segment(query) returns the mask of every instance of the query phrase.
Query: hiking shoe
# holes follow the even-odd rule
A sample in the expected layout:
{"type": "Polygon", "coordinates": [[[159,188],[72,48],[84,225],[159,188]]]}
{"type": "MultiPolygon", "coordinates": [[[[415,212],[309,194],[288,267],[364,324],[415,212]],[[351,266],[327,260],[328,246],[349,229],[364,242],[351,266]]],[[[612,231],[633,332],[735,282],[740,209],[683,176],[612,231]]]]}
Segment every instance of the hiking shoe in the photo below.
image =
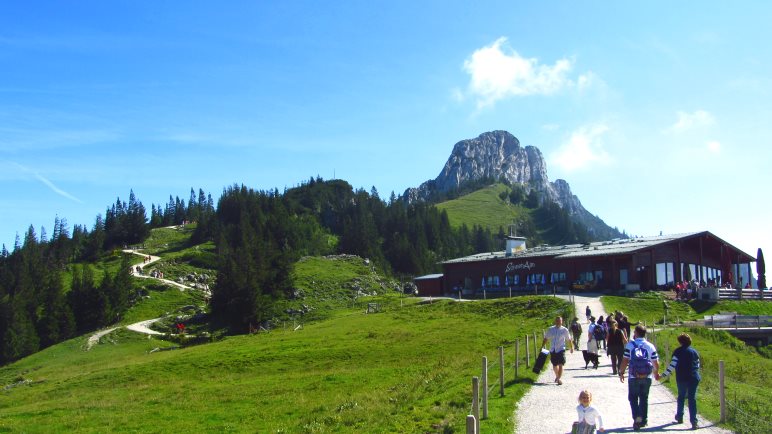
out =
{"type": "Polygon", "coordinates": [[[633,430],[636,431],[640,431],[641,426],[636,422],[633,425],[633,430]]]}
{"type": "Polygon", "coordinates": [[[678,424],[682,424],[683,422],[683,418],[681,417],[676,416],[674,422],[678,424]]]}
{"type": "Polygon", "coordinates": [[[557,384],[560,385],[564,384],[563,383],[561,380],[557,380],[557,384]]]}
{"type": "Polygon", "coordinates": [[[698,425],[697,422],[692,422],[691,425],[691,430],[696,430],[698,429],[698,425]]]}

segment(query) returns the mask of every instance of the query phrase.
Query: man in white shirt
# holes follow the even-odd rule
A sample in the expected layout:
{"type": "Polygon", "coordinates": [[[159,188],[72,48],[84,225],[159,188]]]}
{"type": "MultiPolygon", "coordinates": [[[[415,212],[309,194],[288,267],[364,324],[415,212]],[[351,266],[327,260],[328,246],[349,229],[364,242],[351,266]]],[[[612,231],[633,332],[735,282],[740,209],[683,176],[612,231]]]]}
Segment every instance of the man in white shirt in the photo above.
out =
{"type": "Polygon", "coordinates": [[[555,318],[554,326],[549,328],[545,334],[542,344],[543,348],[547,341],[550,340],[550,360],[553,366],[553,370],[556,376],[555,381],[558,385],[562,385],[561,379],[563,371],[563,367],[566,362],[565,354],[566,342],[570,343],[570,352],[573,353],[573,341],[567,328],[563,327],[563,318],[559,316],[555,318]]]}

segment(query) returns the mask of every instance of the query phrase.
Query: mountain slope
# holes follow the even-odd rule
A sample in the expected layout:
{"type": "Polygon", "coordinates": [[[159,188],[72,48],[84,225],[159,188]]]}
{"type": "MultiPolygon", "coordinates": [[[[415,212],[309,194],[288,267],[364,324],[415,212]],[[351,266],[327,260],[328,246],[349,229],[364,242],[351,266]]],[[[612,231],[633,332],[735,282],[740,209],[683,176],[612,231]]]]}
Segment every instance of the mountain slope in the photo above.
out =
{"type": "Polygon", "coordinates": [[[522,147],[516,137],[505,131],[494,131],[484,133],[473,139],[462,140],[454,145],[453,150],[441,172],[435,179],[424,182],[417,188],[408,188],[402,196],[407,202],[422,201],[430,201],[440,194],[454,191],[462,187],[465,183],[483,179],[502,180],[514,185],[522,185],[527,194],[533,190],[537,192],[541,201],[553,202],[565,210],[573,220],[585,226],[593,239],[609,239],[623,236],[619,231],[606,225],[602,220],[585,209],[578,198],[571,191],[569,184],[565,180],[559,179],[550,183],[547,173],[546,163],[540,150],[533,146],[522,147]]]}
{"type": "Polygon", "coordinates": [[[464,224],[471,228],[476,225],[489,229],[493,232],[497,231],[500,227],[507,231],[508,226],[514,222],[531,218],[529,211],[521,206],[513,205],[501,199],[500,195],[504,192],[508,192],[509,188],[505,184],[498,183],[454,199],[436,204],[436,208],[447,211],[450,225],[457,228],[464,224]]]}

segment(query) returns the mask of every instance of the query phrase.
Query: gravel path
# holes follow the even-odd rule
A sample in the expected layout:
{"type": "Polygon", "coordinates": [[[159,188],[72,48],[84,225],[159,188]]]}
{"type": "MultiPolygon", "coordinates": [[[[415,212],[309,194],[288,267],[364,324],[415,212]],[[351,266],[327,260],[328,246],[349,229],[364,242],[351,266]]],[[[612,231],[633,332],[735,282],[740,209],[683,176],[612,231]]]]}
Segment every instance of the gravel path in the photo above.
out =
{"type": "Polygon", "coordinates": [[[108,329],[102,330],[97,332],[88,338],[85,350],[88,351],[105,335],[120,327],[113,327],[108,329]]]}
{"type": "Polygon", "coordinates": [[[154,319],[146,320],[126,326],[128,330],[140,333],[151,335],[161,335],[165,333],[163,333],[150,329],[149,326],[163,318],[156,318],[154,319]]]}
{"type": "MultiPolygon", "coordinates": [[[[163,333],[150,329],[149,326],[163,318],[156,318],[154,319],[146,320],[126,326],[126,329],[136,332],[151,335],[162,335],[163,333]]],[[[95,333],[88,338],[86,346],[86,351],[90,350],[103,336],[121,327],[113,327],[95,333]]],[[[138,278],[145,278],[157,280],[176,287],[183,291],[191,288],[173,281],[165,279],[154,278],[148,275],[132,273],[132,276],[138,278]]],[[[144,257],[150,256],[150,260],[141,264],[137,264],[141,269],[161,259],[157,256],[148,255],[129,249],[127,249],[122,252],[135,254],[144,257]]]]}
{"type": "MultiPolygon", "coordinates": [[[[593,394],[593,405],[601,412],[606,430],[610,433],[632,432],[632,420],[630,407],[627,398],[627,383],[621,383],[618,377],[611,374],[610,358],[601,351],[601,363],[597,371],[591,367],[585,371],[583,357],[579,350],[572,354],[568,353],[561,386],[554,383],[554,376],[549,361],[531,389],[520,401],[515,411],[516,427],[515,434],[550,433],[569,433],[572,423],[577,417],[576,408],[579,392],[585,388],[593,394]]],[[[673,423],[675,413],[676,399],[665,386],[655,381],[650,390],[648,412],[648,425],[639,432],[669,432],[690,431],[690,423],[678,424],[673,423]]],[[[584,317],[586,305],[590,306],[593,316],[606,315],[598,296],[575,296],[576,309],[583,327],[580,349],[586,349],[587,323],[584,317]]],[[[711,422],[699,417],[699,429],[692,432],[703,433],[728,434],[732,432],[715,426],[711,422]]],[[[687,409],[685,418],[689,419],[687,409]]],[[[564,324],[570,324],[570,318],[564,324]]],[[[666,367],[663,362],[662,371],[666,367]]]]}

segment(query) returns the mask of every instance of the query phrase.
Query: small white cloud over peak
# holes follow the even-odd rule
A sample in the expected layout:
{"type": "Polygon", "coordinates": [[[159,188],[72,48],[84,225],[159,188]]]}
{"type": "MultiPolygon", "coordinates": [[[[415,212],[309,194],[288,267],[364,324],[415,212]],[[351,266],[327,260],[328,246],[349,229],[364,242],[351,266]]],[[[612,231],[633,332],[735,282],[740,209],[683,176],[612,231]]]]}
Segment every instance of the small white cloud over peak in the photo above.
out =
{"type": "Polygon", "coordinates": [[[712,114],[704,110],[697,110],[691,113],[679,111],[677,113],[677,122],[665,130],[666,132],[679,133],[695,129],[709,126],[715,124],[715,119],[712,114]]]}
{"type": "Polygon", "coordinates": [[[707,142],[707,149],[712,153],[716,154],[720,152],[721,150],[721,143],[717,141],[714,140],[712,141],[707,142]]]}
{"type": "Polygon", "coordinates": [[[611,157],[604,148],[603,136],[609,129],[607,125],[603,124],[584,126],[571,133],[570,137],[555,152],[551,154],[550,162],[555,165],[568,172],[584,169],[596,165],[608,165],[611,161],[611,157]]]}
{"type": "MultiPolygon", "coordinates": [[[[468,94],[476,100],[478,108],[489,106],[502,99],[515,96],[538,95],[548,95],[553,94],[566,87],[573,86],[574,82],[568,76],[573,67],[573,61],[565,58],[556,61],[554,65],[540,64],[537,58],[525,58],[507,45],[507,38],[501,37],[492,44],[476,50],[464,63],[464,69],[470,76],[470,82],[468,88],[468,94]]],[[[584,75],[579,78],[580,83],[585,86],[591,82],[591,75],[584,75]]]]}

